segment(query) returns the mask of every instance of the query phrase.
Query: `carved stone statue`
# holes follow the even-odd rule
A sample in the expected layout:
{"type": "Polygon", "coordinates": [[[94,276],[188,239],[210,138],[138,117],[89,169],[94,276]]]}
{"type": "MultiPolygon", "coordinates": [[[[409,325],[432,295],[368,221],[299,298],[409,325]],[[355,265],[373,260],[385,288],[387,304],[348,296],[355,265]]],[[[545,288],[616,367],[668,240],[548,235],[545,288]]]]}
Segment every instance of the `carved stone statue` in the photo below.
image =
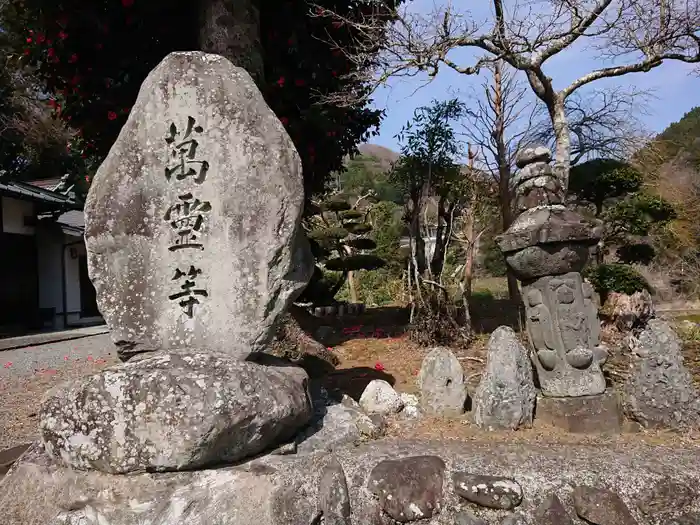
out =
{"type": "Polygon", "coordinates": [[[553,397],[572,397],[601,394],[605,391],[606,384],[601,368],[607,357],[607,352],[599,344],[600,334],[594,292],[588,283],[584,283],[580,273],[588,260],[589,247],[597,242],[602,232],[602,225],[597,221],[587,219],[564,206],[565,185],[549,164],[552,155],[545,147],[526,149],[519,153],[516,163],[520,169],[510,184],[514,194],[514,211],[518,215],[506,232],[496,239],[509,267],[522,282],[528,335],[533,348],[532,359],[536,368],[543,395],[553,397]]]}

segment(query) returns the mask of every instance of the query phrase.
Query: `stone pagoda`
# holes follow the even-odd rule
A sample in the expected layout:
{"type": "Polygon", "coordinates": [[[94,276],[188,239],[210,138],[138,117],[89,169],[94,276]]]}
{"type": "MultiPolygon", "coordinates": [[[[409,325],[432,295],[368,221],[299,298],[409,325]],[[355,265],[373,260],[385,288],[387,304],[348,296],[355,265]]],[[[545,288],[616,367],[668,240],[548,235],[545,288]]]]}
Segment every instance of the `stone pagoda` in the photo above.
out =
{"type": "MultiPolygon", "coordinates": [[[[545,147],[526,148],[516,156],[517,173],[511,181],[515,219],[506,232],[496,239],[505,257],[506,264],[521,282],[527,330],[531,346],[531,357],[537,373],[541,394],[538,406],[558,406],[557,411],[569,412],[576,406],[601,405],[595,412],[618,413],[616,400],[606,395],[606,382],[601,368],[608,356],[607,350],[601,345],[596,296],[592,286],[583,280],[581,272],[588,261],[591,247],[597,244],[602,234],[602,225],[599,221],[586,218],[565,206],[566,186],[564,180],[550,166],[551,152],[545,147]]],[[[613,426],[619,426],[619,414],[614,416],[613,426]]],[[[539,411],[538,416],[548,416],[539,411]]]]}

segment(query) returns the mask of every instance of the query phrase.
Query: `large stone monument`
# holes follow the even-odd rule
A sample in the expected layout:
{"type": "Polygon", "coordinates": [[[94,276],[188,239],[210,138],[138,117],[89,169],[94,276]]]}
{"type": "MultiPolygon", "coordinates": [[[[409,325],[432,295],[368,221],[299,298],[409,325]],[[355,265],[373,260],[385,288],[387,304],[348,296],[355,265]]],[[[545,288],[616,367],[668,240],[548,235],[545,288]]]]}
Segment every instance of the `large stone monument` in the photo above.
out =
{"type": "MultiPolygon", "coordinates": [[[[507,231],[496,239],[508,266],[522,283],[522,292],[525,309],[527,331],[532,347],[531,355],[537,374],[542,395],[551,398],[578,398],[584,396],[603,396],[606,390],[606,383],[601,367],[607,359],[607,350],[601,345],[599,324],[594,289],[582,279],[581,272],[588,261],[590,249],[601,238],[602,226],[599,221],[587,219],[565,206],[565,185],[550,165],[551,153],[546,147],[526,148],[517,155],[516,164],[519,170],[511,182],[516,218],[507,231]]],[[[603,405],[610,405],[609,396],[601,398],[603,405]]]]}
{"type": "Polygon", "coordinates": [[[308,245],[300,234],[303,199],[302,162],[283,126],[269,107],[248,74],[220,56],[194,52],[171,54],[153,70],[144,83],[127,122],[94,179],[85,205],[86,239],[90,277],[97,291],[98,305],[123,356],[160,349],[195,347],[242,357],[264,348],[274,333],[275,324],[310,279],[313,266],[308,245]]]}
{"type": "Polygon", "coordinates": [[[221,56],[195,52],[170,53],[145,79],[127,122],[94,179],[86,205],[86,235],[90,274],[97,291],[99,305],[117,345],[133,353],[145,353],[125,364],[52,390],[41,405],[40,430],[45,453],[72,467],[118,474],[140,471],[177,471],[239,461],[292,438],[311,420],[312,412],[305,371],[295,366],[269,365],[245,358],[266,347],[282,314],[311,277],[310,250],[300,230],[303,196],[301,162],[289,137],[248,74],[221,56]]]}

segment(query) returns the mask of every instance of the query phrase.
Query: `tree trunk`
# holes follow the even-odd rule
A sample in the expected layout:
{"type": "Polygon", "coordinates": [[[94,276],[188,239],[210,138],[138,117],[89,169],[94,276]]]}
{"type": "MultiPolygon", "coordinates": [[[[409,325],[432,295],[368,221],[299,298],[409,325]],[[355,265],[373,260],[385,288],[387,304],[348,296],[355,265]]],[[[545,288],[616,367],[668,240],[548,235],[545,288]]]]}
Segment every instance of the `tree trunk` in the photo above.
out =
{"type": "MultiPolygon", "coordinates": [[[[513,221],[513,215],[511,199],[510,181],[512,176],[511,167],[511,160],[505,137],[505,114],[508,108],[505,108],[505,100],[503,96],[503,86],[500,62],[495,62],[494,67],[494,101],[495,117],[493,137],[496,143],[496,148],[499,178],[499,201],[501,212],[503,233],[507,230],[513,221]]],[[[517,303],[521,299],[517,280],[510,269],[507,269],[507,279],[510,302],[517,303]]]]}
{"type": "Polygon", "coordinates": [[[425,243],[420,226],[420,197],[416,198],[412,196],[412,202],[413,208],[410,212],[409,230],[415,246],[415,256],[417,264],[417,271],[422,276],[426,269],[425,243]]]}
{"type": "Polygon", "coordinates": [[[264,83],[264,61],[260,35],[260,12],[257,0],[200,0],[200,50],[221,55],[233,62],[237,66],[244,68],[253,78],[259,87],[264,83]]]}
{"type": "Polygon", "coordinates": [[[569,174],[571,163],[571,150],[570,135],[567,117],[566,118],[564,100],[555,93],[552,102],[547,104],[550,117],[553,126],[556,148],[554,170],[562,184],[565,194],[568,190],[569,174]]]}
{"type": "Polygon", "coordinates": [[[534,92],[546,105],[554,133],[556,149],[554,171],[562,183],[565,194],[568,189],[568,182],[571,163],[571,152],[570,133],[565,108],[565,100],[562,95],[554,91],[551,78],[547,77],[540,68],[533,68],[526,71],[527,78],[534,92]]]}
{"type": "Polygon", "coordinates": [[[449,212],[446,208],[446,198],[441,197],[438,202],[437,217],[438,223],[435,236],[435,244],[431,261],[431,272],[434,280],[439,282],[444,266],[447,244],[451,230],[449,212]]]}
{"type": "Polygon", "coordinates": [[[462,281],[463,285],[462,292],[465,296],[467,300],[471,298],[472,292],[473,271],[474,251],[474,243],[470,242],[467,247],[465,257],[465,263],[462,281]]]}
{"type": "Polygon", "coordinates": [[[347,278],[348,282],[350,301],[352,303],[358,303],[358,296],[357,291],[356,282],[354,278],[354,272],[350,271],[347,278]]]}

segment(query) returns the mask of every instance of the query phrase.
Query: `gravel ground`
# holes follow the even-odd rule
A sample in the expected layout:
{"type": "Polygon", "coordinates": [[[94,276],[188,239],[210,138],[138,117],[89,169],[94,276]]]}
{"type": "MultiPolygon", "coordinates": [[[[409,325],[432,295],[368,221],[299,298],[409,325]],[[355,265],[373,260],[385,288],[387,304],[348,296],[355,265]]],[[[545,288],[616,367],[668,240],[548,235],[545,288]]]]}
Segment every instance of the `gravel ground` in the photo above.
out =
{"type": "Polygon", "coordinates": [[[0,351],[0,450],[31,441],[37,437],[37,413],[41,399],[47,390],[63,382],[93,373],[102,368],[117,363],[116,352],[108,334],[14,350],[0,351]]]}

